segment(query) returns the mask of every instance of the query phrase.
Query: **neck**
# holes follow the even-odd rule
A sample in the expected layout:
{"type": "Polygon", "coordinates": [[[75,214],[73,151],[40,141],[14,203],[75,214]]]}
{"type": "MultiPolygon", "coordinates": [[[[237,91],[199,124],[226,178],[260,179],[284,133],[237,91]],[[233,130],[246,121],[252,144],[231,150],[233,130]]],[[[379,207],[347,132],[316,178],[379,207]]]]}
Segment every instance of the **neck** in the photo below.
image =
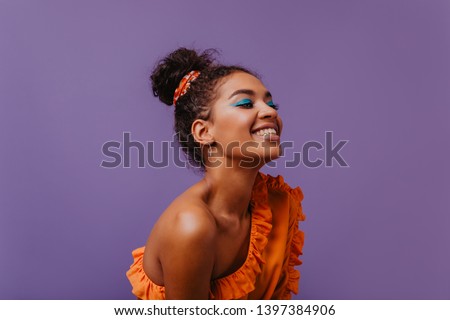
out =
{"type": "Polygon", "coordinates": [[[247,213],[254,183],[259,170],[259,168],[251,168],[253,169],[235,167],[231,168],[221,166],[216,168],[208,168],[203,179],[205,182],[208,189],[208,197],[207,201],[210,208],[213,213],[218,216],[228,217],[232,218],[233,217],[240,219],[244,217],[247,213]]]}

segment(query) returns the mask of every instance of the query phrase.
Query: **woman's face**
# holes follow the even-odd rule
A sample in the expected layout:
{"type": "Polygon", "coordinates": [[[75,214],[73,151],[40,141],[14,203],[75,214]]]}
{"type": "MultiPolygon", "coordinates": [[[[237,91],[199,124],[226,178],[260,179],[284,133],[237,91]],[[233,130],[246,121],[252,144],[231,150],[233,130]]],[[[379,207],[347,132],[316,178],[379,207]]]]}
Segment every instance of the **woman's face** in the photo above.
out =
{"type": "Polygon", "coordinates": [[[231,165],[239,165],[243,167],[260,167],[265,163],[277,158],[281,155],[280,144],[280,137],[282,129],[282,122],[277,111],[277,107],[272,100],[272,96],[260,80],[246,72],[235,72],[221,80],[217,88],[217,97],[212,106],[210,118],[211,122],[211,131],[217,146],[215,152],[221,155],[223,150],[226,161],[231,165]]]}

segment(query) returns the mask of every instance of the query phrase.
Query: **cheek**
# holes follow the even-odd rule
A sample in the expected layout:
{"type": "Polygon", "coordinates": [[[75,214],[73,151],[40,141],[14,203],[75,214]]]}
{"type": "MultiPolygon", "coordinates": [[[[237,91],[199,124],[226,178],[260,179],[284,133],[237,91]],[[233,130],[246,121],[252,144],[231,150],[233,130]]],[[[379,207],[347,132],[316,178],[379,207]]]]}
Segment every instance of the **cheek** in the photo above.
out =
{"type": "Polygon", "coordinates": [[[249,134],[253,122],[251,118],[247,115],[238,113],[230,114],[223,116],[220,120],[220,124],[218,121],[216,124],[217,135],[226,139],[234,139],[240,140],[244,135],[246,139],[249,134]]]}

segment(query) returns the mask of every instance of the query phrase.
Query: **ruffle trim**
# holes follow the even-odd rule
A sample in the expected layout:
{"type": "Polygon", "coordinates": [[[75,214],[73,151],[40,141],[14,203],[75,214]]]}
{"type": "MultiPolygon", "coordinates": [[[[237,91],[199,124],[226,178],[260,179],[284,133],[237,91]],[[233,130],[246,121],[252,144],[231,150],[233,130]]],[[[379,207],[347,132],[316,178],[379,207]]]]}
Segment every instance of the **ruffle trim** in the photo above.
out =
{"type": "MultiPolygon", "coordinates": [[[[261,271],[261,265],[265,263],[263,255],[272,227],[272,212],[268,202],[268,189],[284,190],[291,196],[293,205],[291,209],[296,215],[289,227],[289,234],[293,234],[289,253],[288,282],[282,299],[290,299],[290,292],[298,293],[298,283],[300,276],[299,271],[293,267],[302,263],[297,256],[301,254],[305,235],[298,228],[298,221],[305,220],[300,201],[304,198],[300,187],[293,189],[285,183],[281,176],[274,177],[258,172],[252,192],[252,212],[250,242],[246,260],[238,270],[227,276],[211,281],[209,298],[227,300],[244,298],[255,289],[256,280],[261,271]]],[[[155,284],[148,278],[143,269],[143,257],[145,248],[141,247],[132,252],[134,262],[126,274],[133,288],[133,294],[141,299],[150,299],[154,300],[165,299],[165,288],[155,284]]]]}
{"type": "Polygon", "coordinates": [[[293,234],[289,250],[288,267],[287,274],[288,278],[286,288],[280,299],[286,300],[291,298],[291,293],[298,294],[298,289],[300,277],[300,272],[294,267],[302,264],[302,261],[298,257],[304,253],[302,251],[304,243],[304,232],[300,230],[298,226],[300,221],[304,221],[306,217],[303,212],[301,202],[304,197],[300,187],[292,188],[285,182],[282,176],[273,177],[269,175],[263,176],[269,189],[282,190],[288,193],[291,198],[290,205],[291,215],[293,215],[290,220],[289,229],[288,234],[293,234]]]}
{"type": "Polygon", "coordinates": [[[145,247],[141,247],[132,251],[132,255],[134,260],[133,264],[130,267],[126,274],[132,286],[132,292],[137,298],[145,300],[165,300],[165,287],[154,284],[148,277],[143,269],[143,259],[145,247]]]}

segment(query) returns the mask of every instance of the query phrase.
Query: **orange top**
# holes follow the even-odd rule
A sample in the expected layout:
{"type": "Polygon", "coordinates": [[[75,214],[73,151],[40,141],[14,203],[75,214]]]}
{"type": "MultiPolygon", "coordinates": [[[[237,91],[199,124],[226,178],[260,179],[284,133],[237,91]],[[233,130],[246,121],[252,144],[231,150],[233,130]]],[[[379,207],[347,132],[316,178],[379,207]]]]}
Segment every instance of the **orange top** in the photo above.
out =
{"type": "MultiPolygon", "coordinates": [[[[252,210],[250,243],[246,260],[242,266],[235,272],[222,278],[211,280],[209,299],[291,299],[291,293],[297,294],[300,274],[294,267],[302,263],[297,257],[302,254],[304,238],[304,233],[298,229],[298,222],[305,220],[301,204],[303,196],[300,186],[293,189],[285,182],[281,176],[273,177],[260,172],[256,178],[252,193],[253,206],[252,210]],[[272,193],[282,194],[274,198],[276,202],[269,203],[269,196],[272,193]]],[[[132,293],[141,299],[165,299],[165,287],[154,284],[143,271],[143,258],[145,246],[132,251],[134,262],[126,274],[133,287],[132,293]]]]}

